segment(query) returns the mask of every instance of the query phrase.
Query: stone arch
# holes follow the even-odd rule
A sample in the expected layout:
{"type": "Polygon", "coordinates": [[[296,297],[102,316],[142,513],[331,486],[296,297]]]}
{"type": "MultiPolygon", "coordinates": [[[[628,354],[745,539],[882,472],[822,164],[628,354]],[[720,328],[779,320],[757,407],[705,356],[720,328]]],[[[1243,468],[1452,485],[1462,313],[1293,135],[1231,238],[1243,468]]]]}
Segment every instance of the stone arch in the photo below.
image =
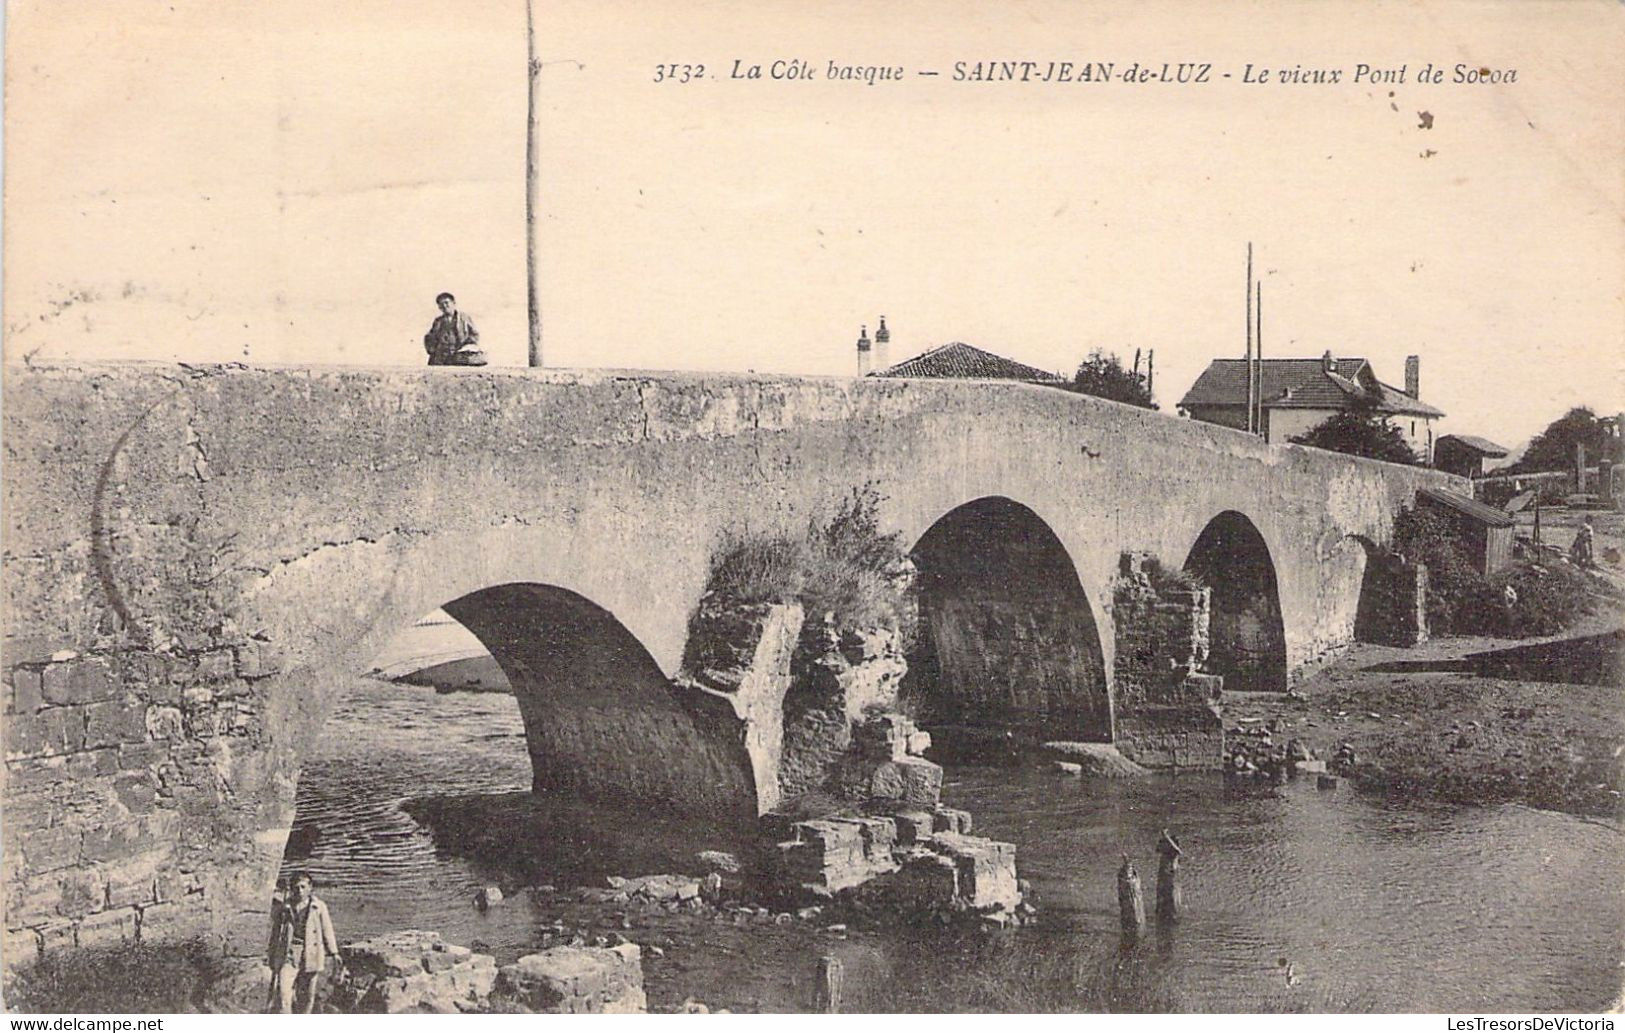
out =
{"type": "Polygon", "coordinates": [[[496,660],[514,690],[524,722],[535,792],[570,792],[625,807],[659,804],[681,811],[732,817],[755,816],[754,783],[738,724],[726,702],[674,686],[639,639],[613,613],[574,591],[551,584],[520,582],[481,588],[446,603],[443,609],[476,636],[496,660]]]}
{"type": "Polygon", "coordinates": [[[1236,510],[1226,510],[1208,521],[1188,554],[1184,568],[1211,588],[1211,603],[1209,669],[1225,678],[1225,689],[1241,691],[1285,691],[1288,684],[1286,638],[1275,567],[1268,544],[1252,520],[1236,510]]]}
{"type": "Polygon", "coordinates": [[[1092,607],[1070,554],[1051,526],[1029,507],[1003,496],[988,496],[960,505],[935,521],[910,552],[918,571],[919,624],[903,692],[928,725],[1010,730],[1024,737],[1105,741],[1112,739],[1112,712],[1102,645],[1092,607]]]}

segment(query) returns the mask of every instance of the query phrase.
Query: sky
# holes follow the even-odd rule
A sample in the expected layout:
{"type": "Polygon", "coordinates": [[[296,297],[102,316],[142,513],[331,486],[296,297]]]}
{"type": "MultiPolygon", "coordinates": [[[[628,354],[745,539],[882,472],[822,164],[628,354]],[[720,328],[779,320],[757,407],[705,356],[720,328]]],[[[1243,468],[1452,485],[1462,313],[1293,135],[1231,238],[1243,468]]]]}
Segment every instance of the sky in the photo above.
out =
{"type": "MultiPolygon", "coordinates": [[[[894,361],[957,339],[1051,370],[1070,371],[1089,350],[1156,350],[1156,396],[1169,412],[1210,359],[1243,354],[1246,244],[1252,242],[1263,287],[1265,354],[1362,356],[1398,385],[1406,354],[1421,355],[1421,396],[1449,414],[1438,428],[1518,444],[1574,404],[1617,412],[1625,397],[1625,8],[1611,2],[1510,3],[858,3],[538,1],[541,277],[546,365],[852,375],[858,329],[887,315],[894,361]],[[955,62],[1012,60],[1212,65],[1206,84],[954,82],[955,62]],[[1426,64],[1517,70],[1512,84],[1417,84],[1426,64]],[[1341,84],[1243,83],[1252,68],[1342,68],[1341,84]],[[814,80],[732,80],[731,69],[798,58],[819,71],[814,80]],[[903,82],[828,81],[829,62],[904,68],[903,82]],[[1408,70],[1403,85],[1347,82],[1359,64],[1408,70]],[[657,64],[704,64],[699,80],[655,82],[657,64]]],[[[7,362],[103,359],[419,365],[436,292],[455,292],[496,364],[525,363],[525,5],[505,0],[463,3],[13,0],[8,8],[5,316],[7,362]]]]}

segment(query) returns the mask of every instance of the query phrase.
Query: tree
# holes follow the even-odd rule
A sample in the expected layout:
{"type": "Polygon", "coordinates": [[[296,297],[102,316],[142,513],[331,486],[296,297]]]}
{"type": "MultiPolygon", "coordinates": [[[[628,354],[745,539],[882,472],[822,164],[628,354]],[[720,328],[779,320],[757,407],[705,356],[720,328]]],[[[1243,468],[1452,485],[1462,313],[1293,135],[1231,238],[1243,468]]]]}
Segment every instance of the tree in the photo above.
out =
{"type": "Polygon", "coordinates": [[[1531,440],[1523,455],[1507,469],[1514,472],[1528,472],[1572,469],[1575,459],[1575,445],[1584,444],[1588,463],[1595,462],[1604,448],[1605,430],[1592,410],[1583,406],[1571,409],[1531,440]]]}
{"type": "Polygon", "coordinates": [[[1147,376],[1124,368],[1118,356],[1097,348],[1080,364],[1071,383],[1066,386],[1068,390],[1154,410],[1159,408],[1152,398],[1147,376]]]}
{"type": "Polygon", "coordinates": [[[1406,465],[1418,465],[1418,457],[1408,444],[1403,433],[1373,409],[1366,407],[1339,412],[1303,434],[1289,439],[1293,443],[1406,465]]]}

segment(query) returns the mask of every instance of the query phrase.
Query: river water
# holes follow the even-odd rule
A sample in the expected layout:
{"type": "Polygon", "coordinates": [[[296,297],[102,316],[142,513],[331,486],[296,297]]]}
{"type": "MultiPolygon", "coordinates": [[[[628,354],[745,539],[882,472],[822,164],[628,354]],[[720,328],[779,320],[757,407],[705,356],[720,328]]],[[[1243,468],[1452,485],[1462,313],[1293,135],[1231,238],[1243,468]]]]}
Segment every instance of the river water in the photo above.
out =
{"type": "MultiPolygon", "coordinates": [[[[832,934],[813,921],[777,925],[740,916],[639,915],[627,937],[666,946],[665,957],[645,959],[651,1005],[670,1008],[687,997],[736,1010],[805,1010],[810,1000],[813,964],[821,953],[843,957],[848,1008],[853,1011],[1174,1009],[1196,1011],[1593,1011],[1619,997],[1625,908],[1625,841],[1611,828],[1565,815],[1518,807],[1394,806],[1300,780],[1279,789],[1231,790],[1215,775],[1183,775],[1109,781],[1058,778],[1042,770],[963,767],[948,769],[943,801],[974,813],[977,833],[1017,843],[1019,874],[1032,882],[1041,915],[1036,925],[992,935],[897,925],[832,934]],[[1166,825],[1183,843],[1185,917],[1169,931],[1152,930],[1130,953],[1118,948],[1115,873],[1122,852],[1131,853],[1153,897],[1155,838],[1166,825]]],[[[327,726],[302,775],[288,865],[312,871],[345,939],[402,928],[434,929],[453,942],[483,944],[505,962],[531,949],[558,918],[590,924],[620,917],[516,889],[548,880],[568,887],[593,870],[631,875],[676,870],[696,846],[731,846],[724,835],[700,844],[643,816],[615,817],[594,829],[579,812],[536,818],[520,716],[510,695],[450,693],[359,679],[327,726]],[[491,883],[511,893],[505,903],[482,914],[471,905],[477,888],[491,883]],[[488,849],[504,839],[523,840],[518,851],[488,849]],[[422,824],[407,812],[441,814],[422,824]]]]}

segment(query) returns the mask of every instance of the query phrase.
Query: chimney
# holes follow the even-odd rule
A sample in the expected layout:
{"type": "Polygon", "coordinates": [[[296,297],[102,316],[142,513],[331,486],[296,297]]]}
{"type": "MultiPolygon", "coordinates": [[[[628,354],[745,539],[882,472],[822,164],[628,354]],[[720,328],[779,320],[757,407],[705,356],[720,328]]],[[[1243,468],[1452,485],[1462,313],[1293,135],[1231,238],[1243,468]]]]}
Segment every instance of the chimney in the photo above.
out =
{"type": "Polygon", "coordinates": [[[884,315],[881,315],[874,339],[874,365],[876,370],[884,370],[890,366],[889,357],[889,345],[890,337],[884,315]]]}
{"type": "Polygon", "coordinates": [[[1406,357],[1405,368],[1405,393],[1413,398],[1419,398],[1419,356],[1413,355],[1406,357]]]}
{"type": "Polygon", "coordinates": [[[1323,356],[1323,371],[1334,374],[1338,372],[1338,368],[1337,361],[1328,349],[1323,356]]]}
{"type": "Polygon", "coordinates": [[[871,369],[871,343],[867,333],[866,325],[861,328],[860,335],[856,345],[858,357],[858,377],[868,376],[871,369]]]}

